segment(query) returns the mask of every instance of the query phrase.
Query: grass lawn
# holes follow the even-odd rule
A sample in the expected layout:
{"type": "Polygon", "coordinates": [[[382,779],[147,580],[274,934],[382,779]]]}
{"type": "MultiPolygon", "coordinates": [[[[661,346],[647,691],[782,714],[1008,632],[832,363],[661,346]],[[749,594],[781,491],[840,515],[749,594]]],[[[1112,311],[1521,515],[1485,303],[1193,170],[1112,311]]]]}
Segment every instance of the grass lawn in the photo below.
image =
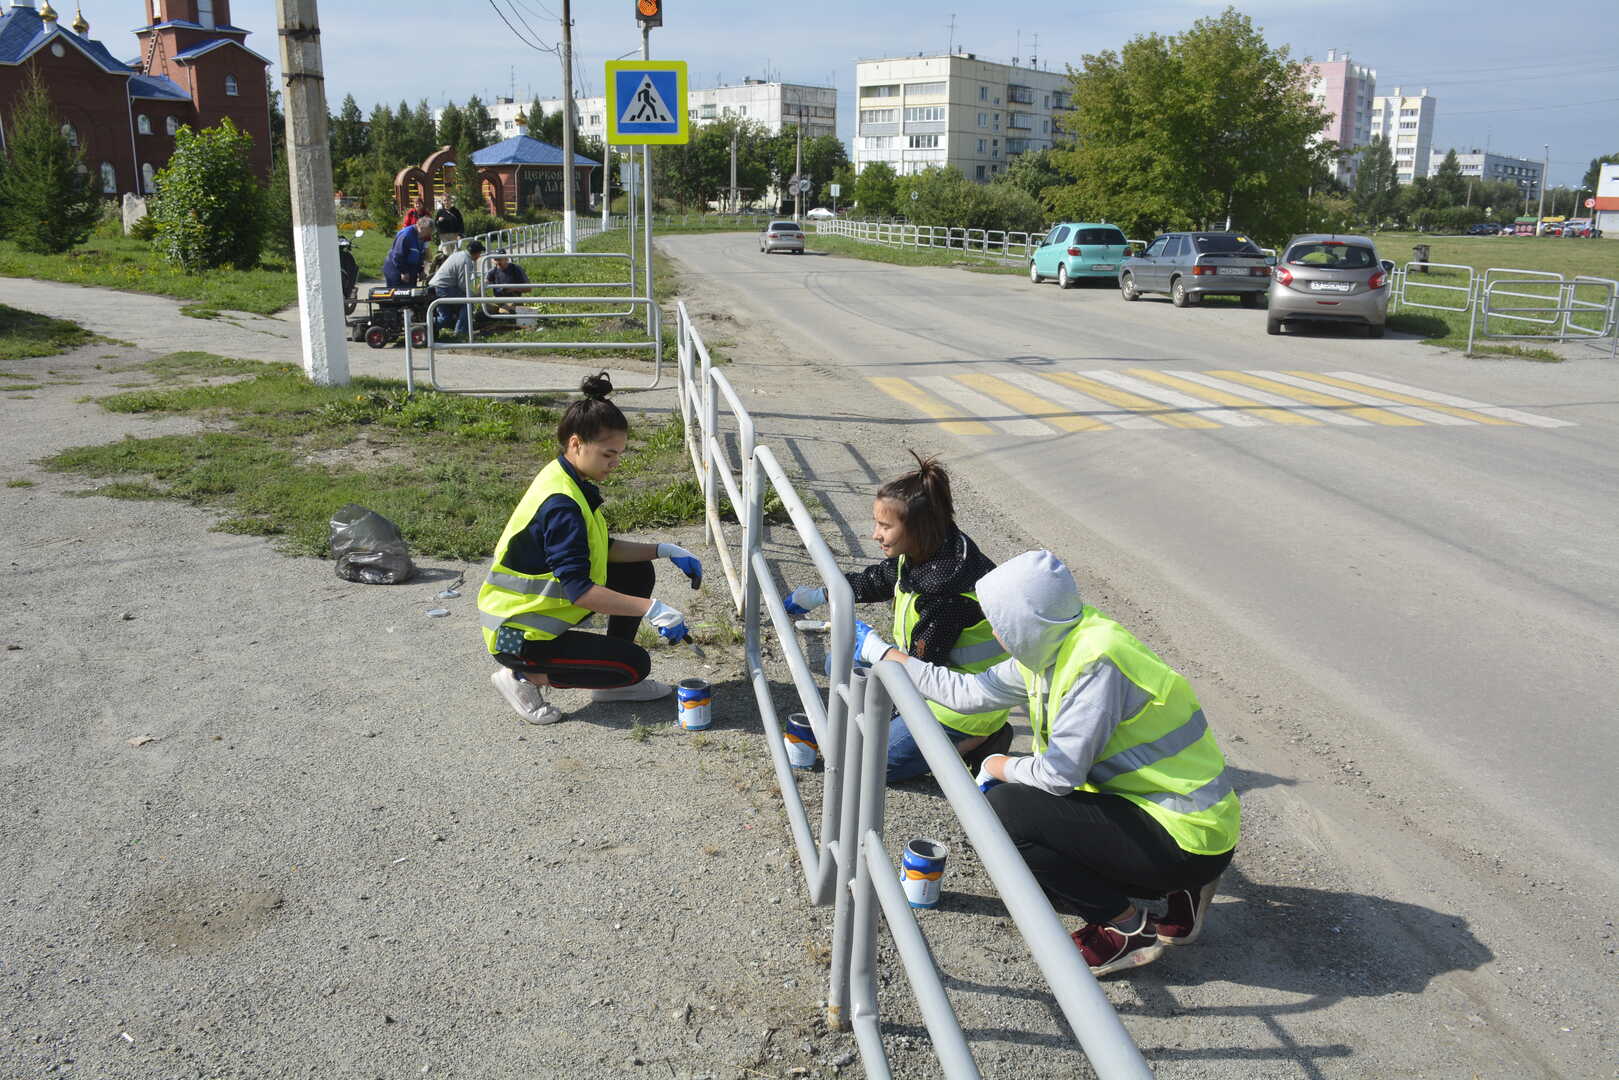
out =
{"type": "Polygon", "coordinates": [[[102,340],[71,321],[56,319],[0,304],[0,361],[51,356],[102,340]]]}
{"type": "MultiPolygon", "coordinates": [[[[392,519],[419,555],[472,560],[488,557],[515,503],[539,469],[553,457],[561,399],[533,397],[502,401],[420,391],[408,396],[399,381],[359,378],[347,387],[316,387],[298,370],[188,352],[152,361],[151,372],[163,378],[254,372],[227,384],[151,386],[101,399],[100,405],[113,412],[192,415],[209,419],[212,430],[72,448],[45,460],[45,467],[105,481],[84,493],[135,499],[169,498],[221,510],[220,531],[272,537],[290,555],[326,556],[330,514],[347,502],[360,503],[392,519]]],[[[630,445],[624,463],[603,486],[609,526],[619,533],[701,521],[703,505],[684,446],[680,421],[631,414],[630,445]]]]}
{"type": "Polygon", "coordinates": [[[964,252],[933,248],[898,247],[806,231],[807,249],[814,251],[823,251],[833,255],[907,266],[953,266],[981,272],[1020,275],[1028,273],[1025,265],[1010,265],[980,258],[964,252]]]}

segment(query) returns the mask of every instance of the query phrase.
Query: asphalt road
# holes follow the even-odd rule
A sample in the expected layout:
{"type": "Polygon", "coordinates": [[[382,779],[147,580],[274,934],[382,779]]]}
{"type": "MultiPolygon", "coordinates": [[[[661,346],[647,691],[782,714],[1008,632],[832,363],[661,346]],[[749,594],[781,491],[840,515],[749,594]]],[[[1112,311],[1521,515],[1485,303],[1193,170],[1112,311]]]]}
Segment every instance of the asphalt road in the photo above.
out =
{"type": "Polygon", "coordinates": [[[1129,304],[1105,284],[1065,291],[1019,278],[816,256],[759,256],[751,236],[679,236],[662,242],[691,275],[775,335],[818,376],[781,402],[783,416],[842,415],[890,422],[908,445],[933,448],[1039,542],[1064,553],[1083,547],[1111,576],[1143,581],[1209,615],[1177,643],[1205,657],[1258,655],[1285,675],[1287,700],[1340,726],[1345,742],[1388,765],[1379,778],[1466,850],[1497,851],[1518,843],[1543,867],[1551,856],[1608,881],[1619,879],[1619,834],[1606,827],[1619,760],[1610,725],[1619,691],[1619,498],[1619,372],[1603,354],[1576,351],[1565,364],[1474,360],[1398,337],[1372,341],[1340,330],[1267,337],[1262,312],[1215,305],[1176,310],[1162,297],[1129,304]]]}

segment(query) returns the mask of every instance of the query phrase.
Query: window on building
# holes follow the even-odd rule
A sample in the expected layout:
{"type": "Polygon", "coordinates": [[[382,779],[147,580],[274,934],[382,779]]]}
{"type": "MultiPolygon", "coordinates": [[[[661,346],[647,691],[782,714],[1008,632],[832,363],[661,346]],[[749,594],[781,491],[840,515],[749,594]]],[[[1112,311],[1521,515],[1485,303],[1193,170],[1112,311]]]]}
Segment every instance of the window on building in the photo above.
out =
{"type": "Polygon", "coordinates": [[[863,145],[865,150],[886,150],[893,147],[895,136],[869,136],[862,139],[863,145]]]}
{"type": "Polygon", "coordinates": [[[864,86],[860,88],[860,97],[867,98],[896,97],[900,94],[898,84],[885,84],[881,85],[864,86]]]}
{"type": "Polygon", "coordinates": [[[946,110],[944,106],[924,106],[920,107],[907,107],[904,111],[904,118],[907,123],[916,122],[936,122],[945,120],[946,110]]]}
{"type": "Polygon", "coordinates": [[[152,134],[152,127],[150,119],[146,114],[139,114],[136,119],[137,133],[144,135],[148,135],[152,134]]]}
{"type": "Polygon", "coordinates": [[[979,86],[979,101],[988,101],[988,86],[979,86]]]}
{"type": "Polygon", "coordinates": [[[212,0],[199,0],[198,7],[198,19],[201,26],[212,28],[215,24],[212,0]]]}
{"type": "Polygon", "coordinates": [[[77,131],[72,124],[64,122],[61,126],[61,131],[70,146],[77,148],[79,145],[79,136],[77,131]]]}
{"type": "Polygon", "coordinates": [[[987,113],[981,112],[977,114],[977,125],[980,129],[989,127],[989,118],[987,113]]]}
{"type": "Polygon", "coordinates": [[[1042,134],[1049,134],[1051,130],[1050,119],[1042,119],[1042,134]]]}
{"type": "Polygon", "coordinates": [[[891,108],[885,109],[860,109],[859,118],[861,124],[884,124],[897,122],[899,110],[891,108]]]}
{"type": "Polygon", "coordinates": [[[225,75],[225,92],[227,96],[238,96],[239,92],[239,87],[237,79],[234,75],[225,75]]]}
{"type": "Polygon", "coordinates": [[[987,143],[985,139],[977,139],[977,152],[981,154],[985,153],[987,149],[987,143]]]}
{"type": "Polygon", "coordinates": [[[1043,107],[1048,109],[1051,108],[1051,103],[1052,99],[1050,93],[1043,96],[1043,107]]]}
{"type": "Polygon", "coordinates": [[[116,194],[118,190],[118,185],[116,171],[113,165],[107,161],[100,164],[100,172],[102,184],[102,193],[107,194],[116,194]]]}
{"type": "Polygon", "coordinates": [[[940,144],[940,136],[936,134],[908,135],[908,147],[912,149],[937,149],[940,144]]]}
{"type": "Polygon", "coordinates": [[[733,108],[730,106],[723,106],[721,110],[721,115],[727,117],[733,115],[733,108]]]}
{"type": "Polygon", "coordinates": [[[149,162],[141,166],[142,189],[145,194],[151,194],[155,193],[155,169],[149,162]]]}
{"type": "Polygon", "coordinates": [[[907,97],[944,95],[947,91],[947,82],[934,82],[906,84],[905,93],[907,97]]]}
{"type": "Polygon", "coordinates": [[[980,181],[986,179],[987,170],[985,165],[980,164],[975,167],[975,179],[980,180],[980,181]]]}
{"type": "Polygon", "coordinates": [[[165,125],[166,133],[172,136],[177,134],[179,126],[178,118],[174,116],[169,116],[165,118],[165,125]]]}
{"type": "Polygon", "coordinates": [[[993,116],[993,130],[1000,130],[1000,114],[996,112],[993,116]]]}
{"type": "Polygon", "coordinates": [[[991,154],[992,158],[998,159],[1000,154],[1000,150],[997,144],[997,146],[992,147],[991,154]]]}

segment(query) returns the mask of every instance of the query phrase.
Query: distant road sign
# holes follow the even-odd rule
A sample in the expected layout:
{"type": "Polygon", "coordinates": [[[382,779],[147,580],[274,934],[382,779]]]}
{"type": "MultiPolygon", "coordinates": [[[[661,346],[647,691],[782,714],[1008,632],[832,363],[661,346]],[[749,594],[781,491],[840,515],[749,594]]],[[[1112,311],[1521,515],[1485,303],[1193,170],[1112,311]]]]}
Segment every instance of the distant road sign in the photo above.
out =
{"type": "Polygon", "coordinates": [[[683,144],[689,141],[687,98],[687,64],[683,61],[611,61],[606,64],[607,114],[607,141],[611,144],[683,144]]]}
{"type": "Polygon", "coordinates": [[[841,184],[834,183],[829,186],[829,192],[831,196],[835,198],[841,196],[841,184]]]}
{"type": "Polygon", "coordinates": [[[803,178],[798,183],[798,189],[800,193],[806,193],[810,192],[812,185],[811,179],[803,178]]]}
{"type": "Polygon", "coordinates": [[[1583,204],[1585,208],[1590,209],[1595,208],[1595,199],[1590,197],[1585,199],[1583,204]]]}

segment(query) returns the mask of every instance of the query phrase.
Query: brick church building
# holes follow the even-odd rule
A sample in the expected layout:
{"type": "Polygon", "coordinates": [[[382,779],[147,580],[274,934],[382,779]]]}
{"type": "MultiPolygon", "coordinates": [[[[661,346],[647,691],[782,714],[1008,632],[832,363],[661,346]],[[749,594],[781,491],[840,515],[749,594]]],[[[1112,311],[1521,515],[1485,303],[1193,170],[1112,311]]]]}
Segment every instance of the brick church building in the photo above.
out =
{"type": "Polygon", "coordinates": [[[182,124],[198,129],[215,125],[227,117],[254,139],[253,164],[263,178],[270,170],[270,116],[266,71],[269,61],[244,46],[248,31],[230,24],[229,0],[145,0],[146,25],[135,31],[140,55],[121,62],[91,32],[81,8],[71,24],[64,27],[49,0],[0,0],[7,5],[0,13],[0,143],[31,68],[38,68],[70,139],[76,143],[104,195],[152,191],[154,175],[166,165],[174,147],[174,135],[182,124]]]}

